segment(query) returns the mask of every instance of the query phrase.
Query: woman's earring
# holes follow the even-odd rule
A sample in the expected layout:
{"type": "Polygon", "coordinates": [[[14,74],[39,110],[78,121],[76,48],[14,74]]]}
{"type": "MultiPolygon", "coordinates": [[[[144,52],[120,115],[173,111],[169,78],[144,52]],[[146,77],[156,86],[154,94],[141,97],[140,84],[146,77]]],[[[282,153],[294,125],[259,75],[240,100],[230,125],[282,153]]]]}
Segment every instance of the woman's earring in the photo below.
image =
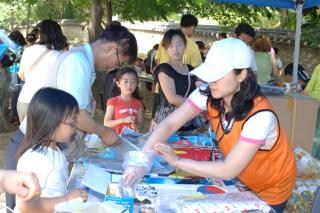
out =
{"type": "Polygon", "coordinates": [[[239,92],[240,90],[240,84],[239,84],[237,89],[236,92],[239,92]]]}

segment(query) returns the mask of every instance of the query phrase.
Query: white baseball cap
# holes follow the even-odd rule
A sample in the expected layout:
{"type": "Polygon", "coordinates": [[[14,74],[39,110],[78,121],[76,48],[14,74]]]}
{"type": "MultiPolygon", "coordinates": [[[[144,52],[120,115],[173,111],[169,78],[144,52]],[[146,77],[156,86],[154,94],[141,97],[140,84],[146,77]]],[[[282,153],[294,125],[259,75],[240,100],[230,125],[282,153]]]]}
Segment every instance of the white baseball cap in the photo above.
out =
{"type": "Polygon", "coordinates": [[[202,80],[206,82],[212,82],[220,79],[230,72],[234,69],[243,69],[251,67],[252,56],[251,51],[247,45],[242,41],[238,39],[232,38],[227,38],[222,40],[215,42],[210,49],[206,58],[205,62],[198,67],[194,69],[191,73],[195,75],[202,80]]]}

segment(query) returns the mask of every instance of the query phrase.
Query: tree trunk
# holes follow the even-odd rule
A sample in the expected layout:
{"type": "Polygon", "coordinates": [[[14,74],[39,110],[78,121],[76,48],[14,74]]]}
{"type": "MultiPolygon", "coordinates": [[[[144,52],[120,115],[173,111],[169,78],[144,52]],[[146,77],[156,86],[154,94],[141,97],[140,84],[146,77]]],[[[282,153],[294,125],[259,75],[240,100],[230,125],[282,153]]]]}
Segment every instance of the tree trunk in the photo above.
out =
{"type": "Polygon", "coordinates": [[[106,0],[106,14],[107,18],[106,22],[106,26],[110,25],[110,24],[112,21],[112,1],[110,0],[106,0]]]}
{"type": "Polygon", "coordinates": [[[27,23],[26,34],[30,33],[29,32],[30,25],[31,11],[31,3],[28,3],[27,10],[27,23]]]}
{"type": "Polygon", "coordinates": [[[101,21],[102,23],[103,11],[101,5],[101,0],[91,0],[91,10],[90,15],[89,34],[89,42],[92,42],[96,40],[101,33],[102,32],[101,21]]]}
{"type": "Polygon", "coordinates": [[[288,22],[288,10],[286,9],[279,9],[280,17],[280,28],[285,28],[288,22]]]}
{"type": "Polygon", "coordinates": [[[12,8],[11,9],[10,23],[10,27],[11,33],[13,31],[14,27],[14,12],[12,8]]]}

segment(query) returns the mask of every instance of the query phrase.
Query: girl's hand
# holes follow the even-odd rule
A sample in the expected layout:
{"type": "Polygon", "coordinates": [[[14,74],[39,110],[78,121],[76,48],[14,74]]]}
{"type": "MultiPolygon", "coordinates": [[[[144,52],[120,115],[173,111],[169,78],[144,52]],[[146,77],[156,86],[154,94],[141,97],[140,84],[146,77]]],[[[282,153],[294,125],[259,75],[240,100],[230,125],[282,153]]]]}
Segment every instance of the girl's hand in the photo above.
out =
{"type": "Polygon", "coordinates": [[[179,159],[170,146],[160,143],[159,143],[154,146],[154,150],[160,153],[170,165],[176,167],[179,159]]]}
{"type": "Polygon", "coordinates": [[[123,123],[133,123],[135,120],[135,116],[130,116],[123,118],[123,123]]]}
{"type": "Polygon", "coordinates": [[[139,132],[139,130],[136,126],[135,122],[134,121],[131,125],[131,129],[137,132],[139,132]]]}
{"type": "Polygon", "coordinates": [[[88,195],[86,191],[78,189],[76,189],[70,192],[66,195],[67,200],[71,200],[76,198],[81,197],[83,201],[87,201],[88,197],[88,195]]]}

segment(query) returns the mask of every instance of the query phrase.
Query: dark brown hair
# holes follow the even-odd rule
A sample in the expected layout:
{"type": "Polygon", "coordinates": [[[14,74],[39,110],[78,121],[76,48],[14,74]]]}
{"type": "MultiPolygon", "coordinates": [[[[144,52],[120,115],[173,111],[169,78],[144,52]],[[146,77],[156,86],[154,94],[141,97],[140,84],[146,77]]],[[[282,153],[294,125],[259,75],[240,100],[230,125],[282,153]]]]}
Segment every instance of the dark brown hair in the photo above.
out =
{"type": "Polygon", "coordinates": [[[175,35],[179,36],[182,40],[185,46],[186,44],[186,38],[182,31],[179,29],[169,29],[164,35],[163,39],[162,40],[162,45],[166,50],[169,47],[172,41],[172,39],[175,35]]]}
{"type": "MultiPolygon", "coordinates": [[[[234,118],[237,120],[241,120],[246,117],[253,107],[255,97],[261,96],[260,87],[257,82],[256,78],[253,72],[250,68],[247,68],[247,75],[245,79],[240,83],[240,90],[234,94],[231,102],[232,110],[224,115],[228,118],[234,118]]],[[[214,108],[218,111],[220,116],[225,113],[223,105],[221,105],[222,98],[216,99],[212,97],[211,92],[209,86],[205,90],[200,92],[208,96],[207,102],[214,108]]],[[[235,75],[239,75],[244,69],[234,69],[235,75]]]]}

